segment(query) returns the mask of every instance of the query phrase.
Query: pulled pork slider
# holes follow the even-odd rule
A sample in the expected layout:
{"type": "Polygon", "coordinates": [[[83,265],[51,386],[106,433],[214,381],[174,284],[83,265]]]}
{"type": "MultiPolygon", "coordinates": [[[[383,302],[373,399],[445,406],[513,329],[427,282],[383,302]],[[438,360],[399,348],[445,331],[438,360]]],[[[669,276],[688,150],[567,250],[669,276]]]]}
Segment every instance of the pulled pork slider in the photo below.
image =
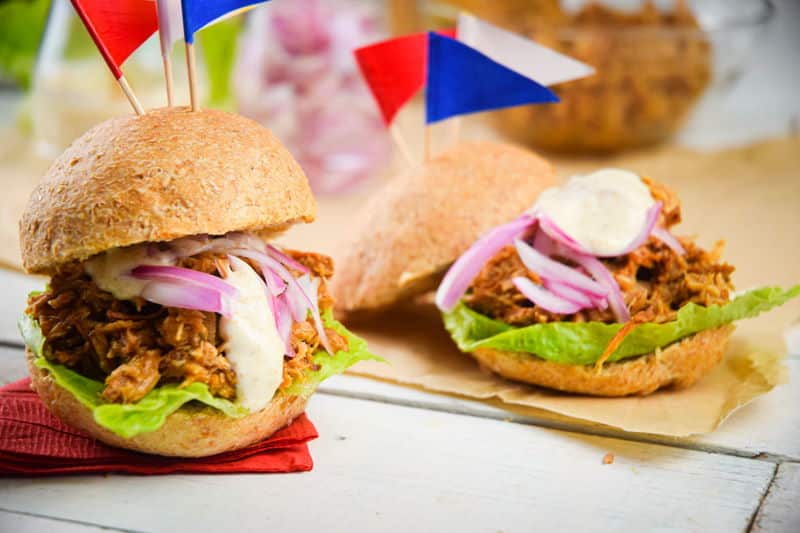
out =
{"type": "Polygon", "coordinates": [[[625,170],[607,169],[583,176],[575,176],[563,185],[544,191],[533,206],[517,219],[492,229],[456,260],[437,290],[436,303],[444,315],[444,324],[461,350],[472,355],[481,365],[506,378],[568,392],[602,396],[644,395],[670,385],[686,388],[704,376],[721,361],[735,320],[750,317],[781,304],[800,293],[800,286],[785,291],[774,286],[750,291],[734,297],[731,276],[734,268],[721,260],[722,241],[706,251],[691,238],[672,236],[671,229],[681,221],[681,206],[675,194],[662,185],[625,170]]]}
{"type": "Polygon", "coordinates": [[[30,295],[26,312],[20,321],[33,387],[50,410],[67,423],[108,444],[152,454],[195,457],[242,448],[269,436],[303,412],[308,398],[320,381],[363,358],[371,358],[363,342],[346,331],[330,314],[333,303],[325,285],[333,272],[331,258],[313,253],[282,249],[268,240],[294,223],[314,221],[316,205],[303,171],[273,134],[249,119],[218,111],[169,108],[103,122],[82,136],[57,159],[31,197],[19,226],[23,263],[28,272],[50,276],[46,290],[30,295]]]}
{"type": "Polygon", "coordinates": [[[447,267],[481,235],[494,226],[507,220],[508,213],[518,213],[530,206],[541,191],[555,183],[555,173],[549,163],[530,151],[511,145],[492,142],[464,142],[410,171],[393,178],[358,214],[351,241],[340,247],[341,252],[336,258],[338,272],[332,283],[332,290],[339,309],[348,313],[380,309],[435,289],[447,267]]]}

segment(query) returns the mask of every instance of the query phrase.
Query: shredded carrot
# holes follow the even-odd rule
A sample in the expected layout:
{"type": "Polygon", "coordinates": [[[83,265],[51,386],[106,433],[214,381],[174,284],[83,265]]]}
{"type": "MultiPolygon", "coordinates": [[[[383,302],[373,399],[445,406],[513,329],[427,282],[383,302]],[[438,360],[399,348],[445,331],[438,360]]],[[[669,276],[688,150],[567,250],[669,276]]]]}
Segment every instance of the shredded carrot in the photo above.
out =
{"type": "Polygon", "coordinates": [[[596,363],[595,370],[599,373],[602,369],[603,364],[618,348],[631,331],[632,331],[638,323],[632,320],[623,325],[622,327],[614,336],[610,341],[596,363]]]}

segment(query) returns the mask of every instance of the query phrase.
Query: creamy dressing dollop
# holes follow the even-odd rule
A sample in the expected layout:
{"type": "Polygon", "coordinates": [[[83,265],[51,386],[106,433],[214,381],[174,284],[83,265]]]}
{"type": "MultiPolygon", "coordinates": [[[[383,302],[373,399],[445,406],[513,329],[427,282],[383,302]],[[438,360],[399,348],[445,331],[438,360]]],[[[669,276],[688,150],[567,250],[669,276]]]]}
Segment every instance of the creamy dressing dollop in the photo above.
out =
{"type": "Polygon", "coordinates": [[[562,186],[548,189],[542,192],[532,211],[546,214],[563,230],[592,254],[600,256],[616,256],[636,238],[645,224],[647,211],[655,202],[648,188],[638,175],[626,170],[610,168],[600,170],[590,174],[573,176],[562,186]]]}
{"type": "Polygon", "coordinates": [[[144,244],[121,248],[116,248],[94,256],[85,262],[85,270],[101,290],[109,292],[116,298],[122,300],[128,300],[140,295],[145,286],[149,281],[135,278],[129,274],[135,267],[143,265],[172,265],[176,262],[174,257],[171,253],[155,250],[148,254],[149,244],[144,244]]]}
{"type": "Polygon", "coordinates": [[[238,290],[237,296],[231,302],[231,316],[220,318],[220,334],[226,342],[225,355],[237,375],[236,402],[253,412],[259,411],[268,405],[282,381],[285,346],[278,332],[273,314],[267,298],[264,283],[258,274],[245,262],[235,257],[231,257],[231,270],[225,280],[238,290]]]}

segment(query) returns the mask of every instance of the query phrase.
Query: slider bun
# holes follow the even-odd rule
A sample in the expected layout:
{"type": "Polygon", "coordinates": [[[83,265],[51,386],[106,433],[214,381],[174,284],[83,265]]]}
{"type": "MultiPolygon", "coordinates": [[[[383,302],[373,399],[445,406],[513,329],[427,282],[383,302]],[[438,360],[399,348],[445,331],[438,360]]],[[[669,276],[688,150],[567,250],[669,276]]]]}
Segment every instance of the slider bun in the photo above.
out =
{"type": "Polygon", "coordinates": [[[647,395],[663,387],[672,386],[681,388],[691,386],[720,363],[734,326],[730,325],[699,332],[667,347],[661,351],[602,365],[602,370],[598,373],[593,365],[572,365],[556,363],[539,358],[534,355],[481,348],[470,354],[484,367],[506,378],[566,392],[611,397],[634,395],[647,395]]]}
{"type": "Polygon", "coordinates": [[[263,410],[238,419],[225,416],[215,409],[188,404],[167,417],[162,427],[155,431],[138,435],[131,438],[123,438],[98,425],[94,420],[91,410],[79,402],[73,394],[59,386],[48,372],[35,366],[33,362],[36,357],[26,348],[26,354],[32,387],[39,395],[47,408],[67,425],[81,430],[100,441],[112,446],[149,454],[179,457],[203,457],[243,448],[267,438],[290,423],[304,411],[307,401],[305,397],[279,395],[263,410]]]}
{"type": "Polygon", "coordinates": [[[381,308],[434,289],[444,271],[481,236],[495,226],[509,221],[532,206],[541,191],[555,184],[554,170],[548,162],[530,151],[510,145],[493,142],[464,142],[408,173],[394,177],[357,215],[350,242],[340,246],[335,258],[338,270],[330,285],[339,309],[348,312],[381,308]]]}
{"type": "Polygon", "coordinates": [[[193,234],[223,234],[230,231],[246,230],[261,233],[280,231],[297,222],[315,219],[316,205],[304,173],[292,156],[274,135],[254,121],[237,115],[211,109],[192,112],[183,106],[149,111],[144,116],[127,116],[111,119],[96,126],[77,139],[53,164],[31,196],[20,223],[20,236],[23,265],[28,272],[50,274],[62,264],[75,260],[83,260],[104,250],[145,242],[166,241],[193,234]]]}

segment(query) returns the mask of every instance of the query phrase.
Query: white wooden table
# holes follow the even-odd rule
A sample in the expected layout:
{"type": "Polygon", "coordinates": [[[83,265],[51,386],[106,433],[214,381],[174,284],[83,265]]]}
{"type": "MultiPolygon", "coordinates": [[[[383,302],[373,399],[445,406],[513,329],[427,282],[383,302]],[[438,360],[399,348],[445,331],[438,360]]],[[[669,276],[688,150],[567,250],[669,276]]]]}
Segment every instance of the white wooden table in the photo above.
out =
{"type": "MultiPolygon", "coordinates": [[[[0,478],[0,531],[93,531],[101,528],[126,531],[409,531],[618,531],[800,531],[800,420],[795,413],[800,401],[800,356],[789,359],[792,381],[736,413],[718,432],[697,439],[657,439],[607,430],[603,435],[591,434],[579,425],[551,428],[542,420],[513,418],[506,412],[480,403],[439,396],[349,376],[330,379],[310,403],[309,413],[321,436],[310,444],[316,467],[309,473],[282,475],[183,475],[143,477],[121,475],[43,478],[0,478]],[[607,452],[614,454],[614,464],[602,464],[607,452]]],[[[5,383],[25,376],[22,349],[15,324],[29,290],[41,287],[44,281],[0,270],[0,382],[5,383]]]]}

